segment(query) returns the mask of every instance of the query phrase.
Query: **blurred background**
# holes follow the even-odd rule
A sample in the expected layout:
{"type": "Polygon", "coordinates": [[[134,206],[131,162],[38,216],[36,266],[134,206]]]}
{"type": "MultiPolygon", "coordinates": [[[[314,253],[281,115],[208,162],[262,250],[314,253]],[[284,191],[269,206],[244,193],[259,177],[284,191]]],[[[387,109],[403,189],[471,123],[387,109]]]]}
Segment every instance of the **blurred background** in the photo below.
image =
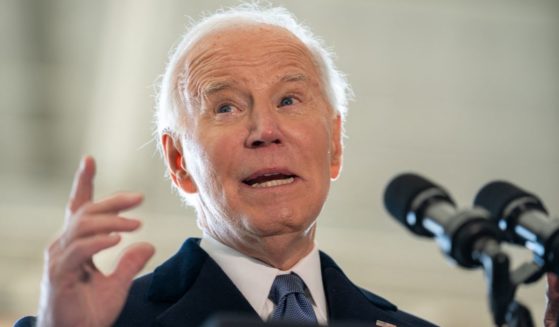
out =
{"type": "MultiPolygon", "coordinates": [[[[482,271],[457,269],[444,258],[433,241],[414,237],[388,216],[382,205],[382,193],[387,182],[396,174],[409,171],[420,173],[445,186],[461,206],[469,206],[478,189],[488,181],[505,178],[539,195],[552,213],[559,214],[559,2],[555,0],[465,0],[447,1],[425,0],[288,0],[271,2],[288,8],[336,51],[338,66],[347,74],[356,94],[348,116],[344,167],[341,178],[336,181],[319,221],[318,240],[320,247],[334,257],[353,281],[393,301],[402,308],[444,326],[491,326],[482,271]]],[[[123,245],[135,240],[148,240],[158,248],[146,272],[174,253],[186,237],[199,235],[192,209],[183,207],[164,176],[164,168],[151,139],[155,86],[170,50],[178,41],[190,19],[239,1],[131,0],[0,0],[0,325],[10,325],[19,316],[36,313],[44,248],[59,231],[74,171],[83,154],[91,154],[97,159],[96,198],[100,198],[122,190],[145,192],[146,203],[129,215],[143,218],[143,230],[127,237],[123,245]]],[[[536,324],[541,326],[545,287],[544,282],[520,287],[517,297],[531,308],[536,324]]],[[[95,258],[104,271],[110,271],[123,246],[95,258]]],[[[530,259],[530,252],[510,247],[515,266],[530,259]]]]}

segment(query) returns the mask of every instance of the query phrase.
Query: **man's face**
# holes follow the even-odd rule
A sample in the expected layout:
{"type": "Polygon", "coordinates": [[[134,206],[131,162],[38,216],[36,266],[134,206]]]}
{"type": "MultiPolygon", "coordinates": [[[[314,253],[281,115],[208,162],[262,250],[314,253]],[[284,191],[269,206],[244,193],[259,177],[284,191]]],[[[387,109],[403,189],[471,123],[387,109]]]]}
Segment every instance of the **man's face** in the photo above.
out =
{"type": "Polygon", "coordinates": [[[219,30],[205,37],[193,47],[186,57],[188,106],[186,122],[187,134],[183,141],[184,160],[192,183],[191,189],[199,193],[199,216],[202,227],[219,239],[261,237],[292,233],[306,234],[310,232],[327,196],[331,178],[337,177],[341,163],[340,120],[327,103],[318,71],[306,47],[286,30],[265,25],[247,25],[219,30]]]}

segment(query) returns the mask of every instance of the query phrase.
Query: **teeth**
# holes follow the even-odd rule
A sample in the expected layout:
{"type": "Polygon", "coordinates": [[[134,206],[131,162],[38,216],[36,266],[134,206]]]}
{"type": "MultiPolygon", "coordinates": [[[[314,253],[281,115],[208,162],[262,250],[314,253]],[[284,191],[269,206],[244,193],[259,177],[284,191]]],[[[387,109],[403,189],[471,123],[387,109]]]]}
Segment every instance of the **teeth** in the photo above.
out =
{"type": "Polygon", "coordinates": [[[261,183],[256,183],[251,185],[251,187],[256,188],[274,187],[275,186],[284,185],[292,183],[294,181],[294,177],[288,177],[290,178],[275,180],[269,181],[261,183]]]}

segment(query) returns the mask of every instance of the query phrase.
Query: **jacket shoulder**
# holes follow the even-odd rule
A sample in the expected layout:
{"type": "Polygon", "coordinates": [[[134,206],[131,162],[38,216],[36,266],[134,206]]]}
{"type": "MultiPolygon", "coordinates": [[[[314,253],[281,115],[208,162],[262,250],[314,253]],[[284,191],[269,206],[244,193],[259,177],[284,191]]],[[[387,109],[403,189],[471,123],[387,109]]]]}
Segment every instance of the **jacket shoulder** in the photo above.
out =
{"type": "Polygon", "coordinates": [[[134,280],[128,294],[126,302],[114,326],[150,326],[157,315],[163,311],[167,307],[161,303],[150,301],[148,297],[148,293],[153,277],[153,273],[149,273],[134,280]]]}
{"type": "Polygon", "coordinates": [[[134,280],[128,294],[126,302],[114,326],[151,326],[158,316],[175,304],[187,291],[195,281],[208,256],[198,245],[200,239],[190,238],[185,241],[178,252],[150,273],[140,277],[134,280]]]}

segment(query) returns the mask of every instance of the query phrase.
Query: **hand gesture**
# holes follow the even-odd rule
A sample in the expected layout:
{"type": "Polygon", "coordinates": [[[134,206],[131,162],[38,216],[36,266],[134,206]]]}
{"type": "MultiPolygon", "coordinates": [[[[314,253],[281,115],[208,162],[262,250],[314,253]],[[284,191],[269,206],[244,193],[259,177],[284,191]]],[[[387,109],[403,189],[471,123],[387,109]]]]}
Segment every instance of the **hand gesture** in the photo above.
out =
{"type": "Polygon", "coordinates": [[[92,157],[85,157],[76,173],[69,201],[66,209],[64,231],[46,250],[38,318],[38,326],[110,326],[117,318],[124,305],[133,278],[144,266],[154,253],[153,245],[145,243],[138,243],[128,248],[121,257],[113,273],[105,275],[97,269],[92,260],[93,255],[105,249],[115,246],[121,240],[119,232],[128,232],[136,230],[141,225],[138,220],[125,218],[119,215],[120,212],[137,206],[144,200],[140,194],[132,193],[119,193],[97,202],[93,202],[93,180],[95,172],[95,163],[92,157]]]}

